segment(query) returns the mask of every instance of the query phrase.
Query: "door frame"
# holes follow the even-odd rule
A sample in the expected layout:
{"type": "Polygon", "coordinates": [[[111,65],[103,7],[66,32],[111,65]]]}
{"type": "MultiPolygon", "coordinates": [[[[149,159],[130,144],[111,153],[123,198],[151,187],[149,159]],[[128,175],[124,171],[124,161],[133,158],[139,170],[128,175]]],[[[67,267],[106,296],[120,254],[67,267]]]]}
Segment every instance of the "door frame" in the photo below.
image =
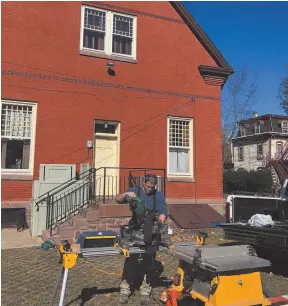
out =
{"type": "Polygon", "coordinates": [[[116,176],[119,177],[120,171],[120,137],[121,125],[121,121],[117,120],[96,119],[95,120],[94,118],[93,127],[93,167],[95,170],[96,151],[96,147],[97,135],[100,137],[104,138],[108,138],[113,139],[111,138],[116,138],[116,162],[118,169],[115,169],[116,176]],[[101,133],[96,133],[95,124],[98,123],[106,123],[115,125],[115,134],[101,133]]]}

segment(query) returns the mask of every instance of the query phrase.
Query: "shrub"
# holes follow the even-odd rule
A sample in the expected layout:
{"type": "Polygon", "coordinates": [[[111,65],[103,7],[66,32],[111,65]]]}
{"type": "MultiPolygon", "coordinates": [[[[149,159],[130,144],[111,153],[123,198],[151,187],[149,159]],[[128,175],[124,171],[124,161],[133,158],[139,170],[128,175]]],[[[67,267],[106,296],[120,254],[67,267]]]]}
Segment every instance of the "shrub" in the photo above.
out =
{"type": "Polygon", "coordinates": [[[236,171],[234,170],[224,171],[223,176],[223,183],[224,193],[231,193],[234,191],[243,191],[265,193],[272,193],[272,182],[273,184],[271,173],[269,169],[264,169],[260,171],[251,171],[249,172],[245,170],[240,170],[236,171]]]}

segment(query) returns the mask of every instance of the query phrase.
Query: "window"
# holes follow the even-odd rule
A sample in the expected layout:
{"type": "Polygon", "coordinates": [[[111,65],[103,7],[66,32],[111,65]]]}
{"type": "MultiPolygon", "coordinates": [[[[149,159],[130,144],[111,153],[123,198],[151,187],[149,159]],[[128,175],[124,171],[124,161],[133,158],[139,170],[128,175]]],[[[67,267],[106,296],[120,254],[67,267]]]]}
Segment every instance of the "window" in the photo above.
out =
{"type": "Polygon", "coordinates": [[[243,146],[239,146],[241,147],[238,147],[238,161],[243,161],[244,159],[244,150],[243,146]]]}
{"type": "Polygon", "coordinates": [[[281,142],[277,142],[276,145],[276,158],[281,158],[281,156],[283,148],[283,142],[279,141],[281,142]]]}
{"type": "Polygon", "coordinates": [[[34,121],[35,105],[26,103],[2,102],[1,101],[1,164],[2,172],[10,172],[12,173],[19,172],[23,173],[32,172],[32,156],[34,141],[34,121]]]}
{"type": "Polygon", "coordinates": [[[257,158],[258,160],[262,160],[263,158],[263,144],[257,144],[257,158]]]}
{"type": "Polygon", "coordinates": [[[256,122],[254,126],[255,134],[260,134],[260,123],[258,122],[256,122]]]}
{"type": "Polygon", "coordinates": [[[107,11],[85,6],[82,6],[82,16],[81,39],[81,50],[85,50],[103,53],[107,55],[113,55],[125,57],[136,58],[136,17],[118,13],[107,11]]]}
{"type": "Polygon", "coordinates": [[[288,134],[288,122],[287,121],[283,121],[282,124],[282,133],[288,134]]]}
{"type": "Polygon", "coordinates": [[[111,134],[115,134],[116,130],[116,128],[115,124],[109,124],[106,122],[104,123],[95,123],[95,133],[111,134]]]}
{"type": "Polygon", "coordinates": [[[168,118],[168,129],[169,133],[168,142],[168,174],[171,176],[176,175],[191,175],[192,153],[192,119],[176,118],[168,118]]]}
{"type": "Polygon", "coordinates": [[[246,129],[245,125],[241,124],[240,127],[240,135],[241,137],[246,136],[246,129]]]}

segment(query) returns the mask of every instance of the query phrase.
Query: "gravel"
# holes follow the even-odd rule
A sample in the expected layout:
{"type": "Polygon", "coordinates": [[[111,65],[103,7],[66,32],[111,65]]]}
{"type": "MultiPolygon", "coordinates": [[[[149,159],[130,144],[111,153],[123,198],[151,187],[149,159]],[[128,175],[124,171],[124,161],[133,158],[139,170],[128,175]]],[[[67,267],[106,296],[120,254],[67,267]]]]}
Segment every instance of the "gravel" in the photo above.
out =
{"type": "MultiPolygon", "coordinates": [[[[10,249],[2,250],[1,266],[2,270],[2,305],[6,306],[35,305],[41,306],[50,305],[54,286],[60,273],[62,266],[59,262],[59,257],[58,253],[54,248],[48,251],[44,251],[34,248],[10,249]]],[[[77,305],[85,306],[118,305],[119,291],[119,285],[121,281],[121,272],[123,267],[124,257],[97,257],[99,258],[78,259],[77,264],[74,268],[69,271],[66,295],[64,305],[68,306],[77,305]]],[[[261,273],[263,284],[274,296],[287,294],[288,290],[288,278],[284,276],[271,273],[261,273]]],[[[174,257],[164,252],[157,254],[157,260],[163,263],[164,269],[163,275],[167,276],[174,275],[177,270],[178,260],[174,257]]],[[[222,233],[210,231],[207,243],[225,243],[222,233]]],[[[164,289],[163,287],[159,286],[153,289],[153,294],[150,305],[161,305],[159,301],[160,296],[164,289]]],[[[181,231],[173,234],[172,239],[177,240],[182,234],[182,240],[189,240],[196,233],[181,231]]],[[[130,297],[128,305],[140,305],[138,291],[136,294],[130,297]]],[[[59,297],[60,293],[58,292],[54,305],[58,305],[59,297]]]]}

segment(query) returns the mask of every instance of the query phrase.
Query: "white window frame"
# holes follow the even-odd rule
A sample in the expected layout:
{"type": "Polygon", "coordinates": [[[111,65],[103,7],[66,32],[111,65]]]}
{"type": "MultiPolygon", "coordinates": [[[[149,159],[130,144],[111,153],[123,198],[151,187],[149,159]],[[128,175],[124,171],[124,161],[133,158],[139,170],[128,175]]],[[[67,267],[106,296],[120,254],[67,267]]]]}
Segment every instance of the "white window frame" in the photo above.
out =
{"type": "Polygon", "coordinates": [[[136,60],[136,52],[137,30],[137,20],[136,16],[105,10],[85,5],[81,5],[81,17],[80,40],[80,51],[87,51],[92,52],[96,54],[104,54],[109,56],[113,56],[132,59],[136,60]],[[85,48],[83,45],[84,21],[85,17],[85,8],[89,9],[104,12],[106,13],[105,24],[104,51],[91,49],[89,48],[85,48]],[[128,17],[133,19],[133,28],[132,49],[132,54],[130,55],[121,54],[112,52],[113,44],[113,18],[114,14],[119,15],[124,17],[128,17]]]}
{"type": "Polygon", "coordinates": [[[282,131],[280,131],[284,134],[288,134],[288,123],[285,119],[283,122],[282,120],[281,127],[282,131]]]}
{"type": "MultiPolygon", "coordinates": [[[[34,167],[35,145],[36,128],[37,112],[37,103],[29,102],[24,102],[15,100],[11,100],[1,99],[1,120],[2,118],[2,108],[3,104],[17,105],[22,106],[31,106],[32,108],[32,121],[31,128],[30,147],[29,164],[29,168],[27,169],[6,169],[1,167],[1,172],[4,174],[10,174],[33,175],[34,167]]],[[[1,135],[1,138],[8,139],[10,138],[1,135]]]]}
{"type": "Polygon", "coordinates": [[[169,116],[167,119],[167,176],[170,177],[192,177],[192,179],[194,174],[193,172],[194,168],[193,161],[194,152],[193,151],[193,145],[194,141],[193,132],[193,118],[189,118],[179,117],[169,116]],[[171,173],[169,169],[170,169],[169,165],[170,161],[169,156],[169,152],[170,147],[169,142],[169,132],[170,122],[171,120],[186,121],[190,122],[189,123],[189,153],[190,151],[189,158],[189,172],[187,173],[171,173]]]}

